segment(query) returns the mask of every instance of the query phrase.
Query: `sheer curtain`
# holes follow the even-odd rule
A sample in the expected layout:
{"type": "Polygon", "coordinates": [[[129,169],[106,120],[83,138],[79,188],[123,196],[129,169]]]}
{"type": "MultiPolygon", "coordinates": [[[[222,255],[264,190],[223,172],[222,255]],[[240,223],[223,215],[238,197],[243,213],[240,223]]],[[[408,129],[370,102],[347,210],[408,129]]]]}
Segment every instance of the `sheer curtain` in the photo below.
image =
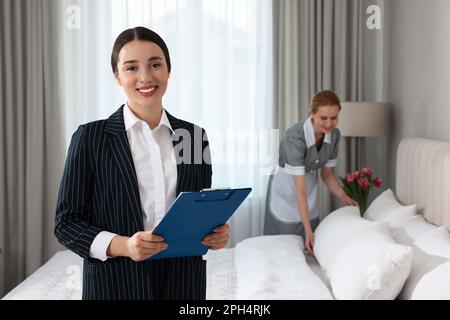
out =
{"type": "Polygon", "coordinates": [[[127,100],[121,89],[115,83],[109,63],[110,54],[114,38],[126,28],[142,25],[152,29],[161,35],[168,45],[172,62],[172,70],[163,106],[175,116],[197,124],[205,128],[210,142],[213,162],[213,187],[252,187],[253,191],[248,199],[230,221],[232,228],[231,246],[245,238],[262,234],[264,204],[268,177],[277,157],[278,136],[276,131],[270,130],[273,126],[272,39],[272,0],[154,0],[76,1],[61,1],[61,14],[65,17],[61,49],[62,57],[60,69],[64,78],[63,87],[65,102],[65,137],[67,145],[77,126],[85,122],[107,117],[127,100]]]}

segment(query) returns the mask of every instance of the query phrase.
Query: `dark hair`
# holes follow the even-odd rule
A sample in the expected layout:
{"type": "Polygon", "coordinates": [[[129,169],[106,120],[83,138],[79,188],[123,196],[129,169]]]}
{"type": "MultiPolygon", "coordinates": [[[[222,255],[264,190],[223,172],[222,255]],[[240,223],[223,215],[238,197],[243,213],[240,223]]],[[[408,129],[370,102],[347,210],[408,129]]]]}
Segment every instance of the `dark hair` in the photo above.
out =
{"type": "Polygon", "coordinates": [[[139,26],[140,27],[131,28],[124,31],[117,37],[114,43],[111,55],[111,65],[114,75],[117,71],[117,65],[119,53],[123,46],[129,42],[134,40],[138,40],[149,41],[154,43],[159,46],[162,50],[166,60],[169,74],[171,70],[171,65],[169,53],[168,49],[164,41],[158,34],[151,30],[147,28],[139,26]]]}
{"type": "Polygon", "coordinates": [[[337,105],[340,112],[341,108],[340,101],[338,96],[332,91],[328,90],[324,90],[315,94],[312,98],[309,107],[309,111],[313,113],[313,114],[317,112],[319,107],[324,106],[333,105],[337,105]]]}

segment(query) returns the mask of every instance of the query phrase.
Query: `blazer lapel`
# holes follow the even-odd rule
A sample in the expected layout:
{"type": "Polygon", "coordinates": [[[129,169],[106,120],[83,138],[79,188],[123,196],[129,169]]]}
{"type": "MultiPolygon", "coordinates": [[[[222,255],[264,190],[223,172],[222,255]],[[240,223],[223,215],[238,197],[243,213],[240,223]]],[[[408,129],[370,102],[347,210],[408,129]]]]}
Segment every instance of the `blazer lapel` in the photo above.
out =
{"type": "MultiPolygon", "coordinates": [[[[184,185],[180,182],[186,180],[189,168],[187,166],[183,161],[180,161],[180,159],[183,159],[183,148],[180,148],[180,150],[174,154],[177,162],[177,189],[176,191],[177,197],[182,190],[184,185]]],[[[173,131],[176,133],[172,135],[172,142],[175,150],[177,150],[176,146],[182,141],[177,134],[177,130],[181,129],[188,130],[190,129],[185,126],[183,122],[169,114],[166,109],[166,114],[171,126],[173,131]]]]}
{"type": "Polygon", "coordinates": [[[144,230],[142,210],[140,199],[138,182],[130,147],[125,129],[123,114],[123,104],[114,114],[109,117],[106,123],[105,131],[112,135],[109,141],[110,149],[125,183],[126,188],[126,192],[132,207],[131,218],[137,230],[144,230]]]}

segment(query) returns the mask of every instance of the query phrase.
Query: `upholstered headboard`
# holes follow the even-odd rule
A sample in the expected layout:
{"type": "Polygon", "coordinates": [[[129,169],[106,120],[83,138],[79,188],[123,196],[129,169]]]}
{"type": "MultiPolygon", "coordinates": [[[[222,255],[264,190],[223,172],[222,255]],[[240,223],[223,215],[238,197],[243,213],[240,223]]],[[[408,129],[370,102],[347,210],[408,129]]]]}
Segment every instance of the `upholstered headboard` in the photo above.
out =
{"type": "Polygon", "coordinates": [[[400,201],[406,204],[417,204],[427,221],[439,226],[446,226],[450,229],[450,143],[440,141],[424,139],[405,139],[400,143],[397,154],[396,171],[396,193],[400,201]]]}

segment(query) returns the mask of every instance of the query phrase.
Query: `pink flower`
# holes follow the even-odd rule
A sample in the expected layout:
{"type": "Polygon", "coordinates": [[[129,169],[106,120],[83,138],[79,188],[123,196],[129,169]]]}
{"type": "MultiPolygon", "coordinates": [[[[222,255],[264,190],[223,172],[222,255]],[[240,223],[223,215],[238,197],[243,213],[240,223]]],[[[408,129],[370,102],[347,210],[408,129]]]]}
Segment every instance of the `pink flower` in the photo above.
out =
{"type": "Polygon", "coordinates": [[[353,173],[352,172],[353,179],[356,180],[360,178],[360,173],[361,172],[357,171],[353,173]]]}
{"type": "Polygon", "coordinates": [[[379,178],[375,178],[373,181],[374,186],[378,188],[380,188],[382,183],[382,180],[379,178]]]}
{"type": "Polygon", "coordinates": [[[357,182],[360,187],[364,190],[368,188],[369,186],[369,180],[365,177],[363,177],[359,179],[358,178],[357,182]]]}
{"type": "Polygon", "coordinates": [[[351,184],[354,180],[354,178],[352,174],[346,174],[344,180],[345,178],[345,181],[349,184],[351,184]]]}
{"type": "Polygon", "coordinates": [[[361,216],[363,216],[367,209],[368,205],[368,198],[370,190],[372,186],[379,188],[381,187],[382,180],[378,177],[374,177],[374,170],[367,167],[352,173],[346,173],[345,175],[338,177],[341,181],[344,192],[358,203],[359,209],[361,216]]]}
{"type": "Polygon", "coordinates": [[[373,172],[373,169],[369,168],[366,168],[362,169],[363,174],[367,176],[372,176],[373,172]]]}

